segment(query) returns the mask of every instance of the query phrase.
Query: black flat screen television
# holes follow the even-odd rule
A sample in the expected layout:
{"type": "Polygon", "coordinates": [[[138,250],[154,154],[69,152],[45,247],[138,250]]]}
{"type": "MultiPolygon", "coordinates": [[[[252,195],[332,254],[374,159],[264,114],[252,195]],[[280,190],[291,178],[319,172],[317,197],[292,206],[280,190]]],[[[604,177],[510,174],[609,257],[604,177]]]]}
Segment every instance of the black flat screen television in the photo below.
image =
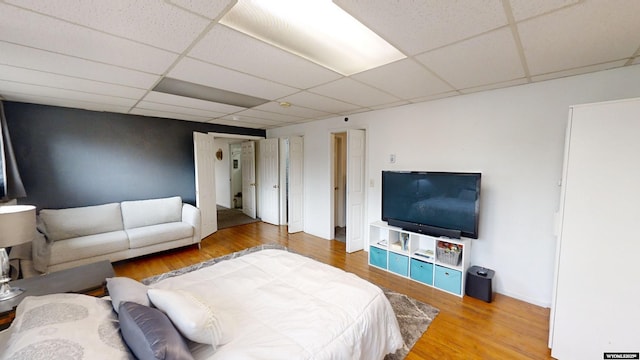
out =
{"type": "Polygon", "coordinates": [[[479,208],[481,181],[481,173],[419,172],[382,171],[382,220],[387,221],[389,225],[402,227],[407,230],[438,236],[478,238],[479,208]]]}

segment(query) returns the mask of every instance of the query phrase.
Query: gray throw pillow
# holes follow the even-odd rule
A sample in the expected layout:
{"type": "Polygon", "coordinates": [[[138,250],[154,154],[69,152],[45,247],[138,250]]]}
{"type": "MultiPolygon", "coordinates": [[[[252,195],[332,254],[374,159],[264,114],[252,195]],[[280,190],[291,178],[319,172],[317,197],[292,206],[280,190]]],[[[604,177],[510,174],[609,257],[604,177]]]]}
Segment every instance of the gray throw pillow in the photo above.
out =
{"type": "Polygon", "coordinates": [[[150,301],[147,295],[147,286],[133,279],[125,277],[106,278],[108,292],[111,299],[114,310],[118,313],[120,303],[127,301],[133,302],[150,307],[150,301]]]}
{"type": "Polygon", "coordinates": [[[118,316],[119,314],[120,329],[125,342],[138,359],[143,360],[186,360],[193,359],[184,339],[176,329],[166,315],[159,310],[131,302],[122,302],[119,307],[118,316]]]}

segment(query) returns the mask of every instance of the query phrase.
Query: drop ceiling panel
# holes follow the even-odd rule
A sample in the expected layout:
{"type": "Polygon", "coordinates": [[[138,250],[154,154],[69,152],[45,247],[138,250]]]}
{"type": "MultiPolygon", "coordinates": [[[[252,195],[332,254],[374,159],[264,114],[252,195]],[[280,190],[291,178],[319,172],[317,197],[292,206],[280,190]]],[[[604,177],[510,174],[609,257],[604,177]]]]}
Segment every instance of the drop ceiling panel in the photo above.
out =
{"type": "Polygon", "coordinates": [[[169,0],[169,2],[176,5],[193,12],[197,13],[210,19],[218,18],[222,16],[230,6],[236,2],[235,0],[218,0],[214,1],[208,0],[169,0]]]}
{"type": "Polygon", "coordinates": [[[5,41],[86,59],[157,74],[163,73],[177,58],[177,54],[107,34],[78,25],[55,19],[12,6],[0,2],[0,13],[2,17],[0,24],[0,39],[5,41]]]}
{"type": "Polygon", "coordinates": [[[90,28],[176,52],[183,52],[208,24],[208,20],[165,2],[157,0],[149,1],[113,0],[104,1],[96,0],[92,1],[62,0],[49,1],[31,0],[6,0],[6,2],[90,28]]]}
{"type": "Polygon", "coordinates": [[[344,101],[364,107],[374,106],[382,104],[386,104],[393,103],[399,100],[398,98],[366,85],[349,78],[344,78],[333,82],[310,89],[309,90],[310,92],[336,99],[344,101]]]}
{"type": "Polygon", "coordinates": [[[384,89],[399,98],[404,99],[412,99],[453,90],[451,86],[447,84],[437,77],[423,66],[412,59],[406,59],[352,76],[355,79],[379,89],[384,89]]]}
{"type": "Polygon", "coordinates": [[[145,96],[144,100],[152,102],[178,106],[220,113],[234,113],[245,109],[245,108],[237,106],[218,103],[192,98],[186,97],[165,93],[151,91],[145,96]]]}
{"type": "Polygon", "coordinates": [[[528,0],[509,0],[511,5],[512,12],[516,21],[518,21],[540,15],[579,3],[581,0],[534,0],[536,1],[528,0]]]}
{"type": "Polygon", "coordinates": [[[231,70],[190,58],[184,58],[178,63],[168,75],[170,77],[203,85],[257,97],[265,99],[272,100],[289,95],[298,91],[294,88],[279,84],[235,71],[231,70]]]}
{"type": "Polygon", "coordinates": [[[6,91],[2,91],[4,98],[9,101],[22,102],[70,108],[84,109],[94,111],[102,111],[118,113],[127,113],[131,107],[127,106],[123,106],[101,103],[87,102],[89,101],[72,100],[61,98],[50,97],[41,95],[35,95],[20,93],[15,93],[6,91]]]}
{"type": "Polygon", "coordinates": [[[0,65],[0,79],[10,81],[28,84],[44,86],[54,88],[78,91],[95,94],[138,99],[144,95],[146,90],[94,81],[81,79],[32,70],[3,65],[0,65]]]}
{"type": "Polygon", "coordinates": [[[28,94],[32,96],[40,96],[52,98],[65,99],[70,101],[89,102],[99,104],[103,104],[132,107],[136,101],[132,99],[128,99],[121,97],[108,96],[95,94],[90,94],[77,91],[60,89],[49,87],[19,83],[4,80],[0,80],[0,93],[4,94],[5,92],[10,93],[28,94]]]}
{"type": "Polygon", "coordinates": [[[225,113],[215,112],[191,108],[172,105],[158,103],[147,101],[141,101],[136,105],[134,109],[140,109],[160,111],[164,111],[176,114],[179,114],[195,116],[202,118],[210,119],[220,117],[226,115],[225,113]]]}
{"type": "Polygon", "coordinates": [[[292,105],[288,107],[284,107],[280,106],[278,102],[270,102],[256,107],[252,109],[265,111],[284,115],[288,116],[292,116],[300,118],[310,118],[314,119],[327,117],[332,114],[326,112],[298,106],[292,105]]]}
{"type": "Polygon", "coordinates": [[[415,57],[421,62],[457,89],[462,89],[503,82],[524,77],[524,73],[511,30],[507,27],[483,35],[420,55],[415,57]]]}
{"type": "Polygon", "coordinates": [[[334,2],[392,44],[408,55],[413,55],[471,37],[484,32],[506,25],[507,21],[501,0],[461,0],[457,1],[441,0],[406,1],[399,3],[394,1],[382,0],[363,1],[355,0],[338,0],[334,2]]]}
{"type": "Polygon", "coordinates": [[[522,79],[517,79],[504,82],[497,83],[468,88],[460,90],[460,93],[466,94],[470,93],[490,90],[520,85],[525,84],[528,82],[526,78],[520,78],[522,79]]]}
{"type": "Polygon", "coordinates": [[[164,110],[157,110],[138,108],[134,108],[129,112],[130,114],[157,117],[183,120],[199,122],[208,122],[212,118],[185,114],[181,113],[174,113],[164,110]]]}
{"type": "Polygon", "coordinates": [[[222,25],[216,25],[193,49],[189,55],[202,60],[261,78],[274,81],[300,89],[304,89],[338,79],[341,75],[295,55],[222,25]]]}
{"type": "Polygon", "coordinates": [[[275,113],[253,109],[248,109],[224,118],[232,119],[237,118],[241,121],[248,121],[247,119],[254,120],[259,119],[267,122],[271,124],[282,122],[292,122],[302,119],[299,117],[275,113]]]}
{"type": "Polygon", "coordinates": [[[253,123],[230,119],[225,118],[221,119],[217,119],[211,122],[214,123],[224,125],[239,127],[251,128],[260,129],[271,128],[271,125],[267,125],[263,124],[253,123]]]}
{"type": "Polygon", "coordinates": [[[316,94],[305,91],[297,93],[278,100],[300,106],[325,112],[330,113],[341,113],[355,110],[359,108],[358,106],[316,94]]]}
{"type": "Polygon", "coordinates": [[[150,87],[158,81],[159,76],[114,66],[81,59],[74,57],[59,54],[12,44],[0,41],[0,63],[9,65],[79,78],[104,82],[139,88],[146,88],[150,87]]]}
{"type": "Polygon", "coordinates": [[[640,22],[638,18],[640,11],[640,1],[595,1],[581,3],[553,13],[548,15],[531,19],[518,24],[520,35],[528,65],[532,75],[538,75],[613,61],[632,57],[640,44],[640,22]]]}
{"type": "Polygon", "coordinates": [[[626,59],[622,60],[600,64],[578,68],[547,74],[532,77],[532,81],[541,81],[582,74],[599,71],[606,70],[618,67],[624,65],[627,61],[626,59]]]}

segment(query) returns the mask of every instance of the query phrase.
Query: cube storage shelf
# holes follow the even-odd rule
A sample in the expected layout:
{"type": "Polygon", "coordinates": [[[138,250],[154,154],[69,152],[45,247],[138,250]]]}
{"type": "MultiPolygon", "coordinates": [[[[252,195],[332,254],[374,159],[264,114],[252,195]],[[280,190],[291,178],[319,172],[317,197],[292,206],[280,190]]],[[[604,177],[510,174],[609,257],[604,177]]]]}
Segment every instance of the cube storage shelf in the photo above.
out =
{"type": "Polygon", "coordinates": [[[471,240],[467,239],[453,239],[431,236],[407,231],[397,227],[389,226],[386,222],[378,221],[370,224],[369,239],[369,264],[373,266],[413,280],[419,283],[437,288],[446,292],[462,297],[465,289],[465,275],[470,263],[471,240]],[[448,251],[443,247],[447,245],[448,251]]]}

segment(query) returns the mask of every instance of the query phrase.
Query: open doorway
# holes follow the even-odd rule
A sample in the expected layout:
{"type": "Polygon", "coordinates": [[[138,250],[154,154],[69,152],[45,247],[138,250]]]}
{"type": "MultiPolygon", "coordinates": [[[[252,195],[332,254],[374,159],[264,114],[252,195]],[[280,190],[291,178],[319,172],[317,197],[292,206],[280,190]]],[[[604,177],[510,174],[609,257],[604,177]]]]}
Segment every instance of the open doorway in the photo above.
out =
{"type": "Polygon", "coordinates": [[[365,174],[366,132],[362,129],[349,129],[344,132],[331,133],[331,194],[331,226],[330,230],[331,238],[337,240],[344,227],[344,239],[346,251],[350,253],[364,249],[364,240],[365,228],[364,224],[366,191],[364,182],[365,174]]]}
{"type": "Polygon", "coordinates": [[[337,133],[332,134],[333,154],[333,170],[334,174],[333,179],[334,213],[334,238],[339,241],[346,242],[346,190],[347,182],[346,173],[347,159],[346,155],[347,147],[347,132],[337,133]]]}
{"type": "Polygon", "coordinates": [[[218,202],[216,203],[218,223],[218,229],[221,229],[246,224],[259,221],[258,218],[247,215],[243,210],[243,175],[242,142],[246,140],[216,138],[217,145],[222,149],[227,158],[218,159],[219,165],[216,169],[216,190],[218,202]]]}

